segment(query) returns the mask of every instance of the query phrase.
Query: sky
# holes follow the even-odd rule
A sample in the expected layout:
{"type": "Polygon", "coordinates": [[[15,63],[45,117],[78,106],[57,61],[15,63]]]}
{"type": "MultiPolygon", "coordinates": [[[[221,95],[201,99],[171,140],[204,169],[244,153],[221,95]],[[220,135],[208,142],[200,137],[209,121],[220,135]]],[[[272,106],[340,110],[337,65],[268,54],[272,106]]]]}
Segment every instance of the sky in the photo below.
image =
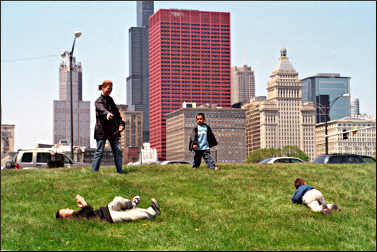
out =
{"type": "MultiPolygon", "coordinates": [[[[75,31],[82,31],[81,37],[76,41],[74,55],[83,65],[83,101],[91,101],[91,147],[95,147],[94,132],[95,118],[94,101],[100,94],[96,86],[108,78],[113,81],[113,91],[111,95],[117,104],[126,104],[126,79],[129,74],[128,28],[136,26],[136,1],[90,1],[84,2],[74,1],[43,1],[39,2],[27,1],[1,1],[1,124],[15,124],[15,149],[33,147],[38,143],[53,144],[53,100],[59,100],[59,65],[62,60],[60,53],[71,49],[75,31]]],[[[289,59],[296,70],[300,79],[320,73],[339,73],[343,76],[350,77],[351,98],[360,98],[360,112],[376,116],[376,3],[372,1],[359,2],[321,1],[309,2],[253,1],[154,1],[155,12],[161,9],[192,9],[196,10],[229,12],[231,17],[231,66],[249,65],[255,71],[256,96],[266,95],[266,86],[270,75],[277,64],[281,48],[286,48],[289,59]]]]}

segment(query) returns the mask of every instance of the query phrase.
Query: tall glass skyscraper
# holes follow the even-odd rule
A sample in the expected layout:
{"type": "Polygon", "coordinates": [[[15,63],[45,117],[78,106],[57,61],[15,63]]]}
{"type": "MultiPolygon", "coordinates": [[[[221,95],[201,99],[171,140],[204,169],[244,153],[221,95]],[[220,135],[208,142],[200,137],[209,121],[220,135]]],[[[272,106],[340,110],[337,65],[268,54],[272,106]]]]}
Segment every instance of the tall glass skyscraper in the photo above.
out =
{"type": "Polygon", "coordinates": [[[129,77],[127,77],[127,103],[129,111],[143,111],[143,142],[149,142],[149,53],[148,30],[149,17],[154,13],[154,1],[137,1],[137,27],[131,27],[129,30],[129,77]]]}
{"type": "Polygon", "coordinates": [[[350,115],[350,99],[345,97],[340,97],[337,101],[333,103],[334,99],[345,94],[350,94],[350,81],[351,77],[343,77],[336,73],[321,73],[316,75],[305,78],[301,80],[302,84],[302,101],[310,101],[314,103],[316,107],[316,123],[323,122],[325,121],[325,111],[323,108],[328,104],[330,105],[330,109],[329,116],[328,120],[336,120],[350,115]]]}
{"type": "Polygon", "coordinates": [[[193,10],[161,9],[150,17],[149,38],[150,42],[150,146],[157,149],[159,158],[164,160],[166,156],[166,115],[171,112],[182,107],[182,102],[194,102],[199,105],[207,103],[229,108],[231,107],[230,55],[230,12],[214,12],[193,10]]]}

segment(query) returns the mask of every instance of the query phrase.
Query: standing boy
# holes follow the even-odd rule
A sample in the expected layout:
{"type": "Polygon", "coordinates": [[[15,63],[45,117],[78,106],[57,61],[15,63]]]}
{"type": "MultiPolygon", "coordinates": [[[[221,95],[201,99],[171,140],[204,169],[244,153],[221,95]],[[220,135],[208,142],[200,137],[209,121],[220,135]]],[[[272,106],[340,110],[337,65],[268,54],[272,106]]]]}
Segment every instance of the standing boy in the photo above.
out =
{"type": "Polygon", "coordinates": [[[312,211],[317,212],[321,212],[327,215],[331,215],[331,210],[340,211],[336,204],[327,204],[321,192],[315,189],[311,186],[306,184],[305,180],[301,178],[297,178],[294,183],[296,190],[291,199],[293,203],[302,204],[304,204],[312,210],[312,211]]]}
{"type": "Polygon", "coordinates": [[[192,151],[194,150],[195,154],[193,164],[193,168],[197,168],[200,167],[202,156],[210,169],[218,170],[219,168],[215,166],[215,162],[213,158],[210,153],[210,148],[216,146],[217,142],[215,137],[211,129],[208,125],[204,123],[205,119],[205,115],[202,113],[198,113],[196,116],[197,125],[194,129],[190,137],[189,150],[192,151]]]}

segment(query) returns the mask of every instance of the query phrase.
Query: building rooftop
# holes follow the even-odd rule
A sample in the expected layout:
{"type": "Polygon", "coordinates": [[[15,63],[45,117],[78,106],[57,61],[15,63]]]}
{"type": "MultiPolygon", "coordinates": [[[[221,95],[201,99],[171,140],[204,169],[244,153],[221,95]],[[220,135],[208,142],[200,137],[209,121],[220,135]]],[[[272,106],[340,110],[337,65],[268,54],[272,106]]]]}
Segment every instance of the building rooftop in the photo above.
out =
{"type": "Polygon", "coordinates": [[[282,48],[281,51],[281,55],[279,59],[278,63],[273,72],[278,72],[282,71],[287,72],[296,72],[296,71],[286,55],[287,55],[287,50],[284,48],[282,48]]]}
{"type": "Polygon", "coordinates": [[[351,79],[351,77],[342,76],[341,77],[339,73],[317,73],[316,75],[310,76],[303,79],[301,79],[301,81],[304,80],[312,78],[347,78],[351,79]]]}

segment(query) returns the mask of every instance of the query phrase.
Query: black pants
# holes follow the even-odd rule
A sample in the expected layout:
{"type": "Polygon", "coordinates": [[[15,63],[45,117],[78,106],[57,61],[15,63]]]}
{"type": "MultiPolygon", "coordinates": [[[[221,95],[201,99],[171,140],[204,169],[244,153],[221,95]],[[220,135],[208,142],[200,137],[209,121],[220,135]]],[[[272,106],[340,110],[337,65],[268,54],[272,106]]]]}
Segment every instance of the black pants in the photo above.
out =
{"type": "Polygon", "coordinates": [[[210,153],[210,152],[209,148],[208,150],[196,150],[194,151],[195,153],[193,165],[193,168],[197,168],[200,167],[201,161],[201,160],[203,157],[208,166],[208,168],[213,169],[215,168],[215,162],[213,158],[210,153]]]}

